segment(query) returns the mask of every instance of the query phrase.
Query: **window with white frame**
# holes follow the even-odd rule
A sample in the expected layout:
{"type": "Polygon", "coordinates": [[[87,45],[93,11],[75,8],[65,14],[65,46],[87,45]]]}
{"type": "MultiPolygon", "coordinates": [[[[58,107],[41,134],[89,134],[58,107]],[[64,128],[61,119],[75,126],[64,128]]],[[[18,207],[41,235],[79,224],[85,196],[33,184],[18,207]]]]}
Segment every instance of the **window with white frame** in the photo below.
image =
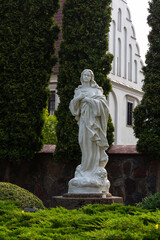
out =
{"type": "Polygon", "coordinates": [[[127,126],[133,126],[133,111],[136,106],[140,103],[138,99],[133,96],[130,95],[126,95],[126,122],[127,126]]]}
{"type": "Polygon", "coordinates": [[[133,102],[127,101],[127,124],[128,126],[132,126],[133,124],[133,102]]]}
{"type": "Polygon", "coordinates": [[[50,97],[48,101],[48,111],[50,115],[54,115],[55,107],[55,91],[51,91],[50,97]]]}

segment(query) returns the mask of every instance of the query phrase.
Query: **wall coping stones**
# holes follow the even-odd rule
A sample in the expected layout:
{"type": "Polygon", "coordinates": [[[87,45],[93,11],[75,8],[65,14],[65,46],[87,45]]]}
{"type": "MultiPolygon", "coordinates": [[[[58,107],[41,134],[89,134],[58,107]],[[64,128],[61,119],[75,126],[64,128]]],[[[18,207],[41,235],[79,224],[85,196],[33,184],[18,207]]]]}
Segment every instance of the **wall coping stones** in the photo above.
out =
{"type": "Polygon", "coordinates": [[[108,154],[111,155],[111,154],[114,155],[112,154],[119,155],[117,154],[122,155],[140,155],[140,153],[138,153],[136,149],[136,145],[113,145],[110,149],[109,147],[108,154]]]}
{"type": "Polygon", "coordinates": [[[44,145],[41,151],[39,152],[42,153],[49,153],[53,154],[55,150],[56,146],[57,145],[44,145]]]}
{"type": "MultiPolygon", "coordinates": [[[[109,147],[108,154],[113,154],[128,155],[140,155],[140,153],[138,153],[136,149],[136,145],[113,145],[110,149],[109,147]]],[[[39,152],[42,153],[54,153],[56,146],[57,145],[44,145],[41,151],[39,152]]]]}

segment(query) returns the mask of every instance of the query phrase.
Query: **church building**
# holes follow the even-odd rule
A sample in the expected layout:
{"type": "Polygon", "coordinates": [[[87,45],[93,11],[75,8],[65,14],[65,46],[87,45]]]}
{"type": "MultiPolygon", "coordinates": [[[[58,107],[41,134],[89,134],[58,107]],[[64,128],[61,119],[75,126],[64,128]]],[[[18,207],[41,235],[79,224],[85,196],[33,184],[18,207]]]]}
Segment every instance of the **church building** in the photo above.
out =
{"type": "MultiPolygon", "coordinates": [[[[114,55],[114,59],[112,63],[112,69],[108,77],[111,79],[112,91],[109,95],[108,101],[109,109],[115,129],[115,145],[135,145],[137,141],[134,136],[133,129],[133,110],[137,104],[139,104],[142,98],[143,93],[141,89],[142,87],[143,74],[142,71],[143,63],[140,56],[140,51],[139,46],[136,40],[136,35],[134,27],[132,23],[130,10],[127,5],[127,0],[112,0],[112,20],[110,28],[109,36],[109,52],[114,55]]],[[[54,110],[57,108],[59,100],[56,93],[56,89],[58,69],[58,65],[55,66],[54,74],[51,79],[49,87],[51,91],[51,96],[49,102],[49,113],[54,115],[54,110]]],[[[61,7],[55,17],[55,19],[59,25],[62,25],[62,11],[65,0],[60,0],[61,4],[61,7]]],[[[56,44],[56,48],[58,53],[60,42],[62,38],[62,33],[59,34],[59,39],[56,44]]]]}

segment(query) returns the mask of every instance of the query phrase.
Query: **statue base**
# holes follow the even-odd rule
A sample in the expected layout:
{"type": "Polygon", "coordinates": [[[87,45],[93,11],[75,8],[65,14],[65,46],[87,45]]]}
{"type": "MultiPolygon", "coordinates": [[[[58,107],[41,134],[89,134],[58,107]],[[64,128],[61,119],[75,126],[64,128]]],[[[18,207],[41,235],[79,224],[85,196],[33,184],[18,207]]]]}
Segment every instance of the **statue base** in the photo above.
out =
{"type": "Polygon", "coordinates": [[[67,193],[62,196],[56,196],[52,197],[52,202],[51,207],[63,207],[69,210],[73,209],[77,209],[89,204],[105,204],[110,205],[114,203],[119,203],[123,204],[123,198],[121,197],[113,196],[109,193],[104,195],[105,194],[100,193],[100,194],[89,193],[83,194],[73,194],[67,193]]]}

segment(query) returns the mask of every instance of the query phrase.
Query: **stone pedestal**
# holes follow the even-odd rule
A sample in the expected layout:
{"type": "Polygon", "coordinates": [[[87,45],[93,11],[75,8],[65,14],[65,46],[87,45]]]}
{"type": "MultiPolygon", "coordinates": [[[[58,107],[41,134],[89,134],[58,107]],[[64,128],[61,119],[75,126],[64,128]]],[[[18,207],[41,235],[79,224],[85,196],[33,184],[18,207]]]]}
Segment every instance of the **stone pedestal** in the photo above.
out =
{"type": "Polygon", "coordinates": [[[101,194],[65,194],[62,196],[56,196],[52,197],[52,202],[51,207],[58,207],[60,206],[70,210],[73,209],[77,209],[89,204],[107,204],[109,205],[115,203],[123,203],[123,199],[120,197],[113,196],[110,194],[105,195],[101,194]]]}

